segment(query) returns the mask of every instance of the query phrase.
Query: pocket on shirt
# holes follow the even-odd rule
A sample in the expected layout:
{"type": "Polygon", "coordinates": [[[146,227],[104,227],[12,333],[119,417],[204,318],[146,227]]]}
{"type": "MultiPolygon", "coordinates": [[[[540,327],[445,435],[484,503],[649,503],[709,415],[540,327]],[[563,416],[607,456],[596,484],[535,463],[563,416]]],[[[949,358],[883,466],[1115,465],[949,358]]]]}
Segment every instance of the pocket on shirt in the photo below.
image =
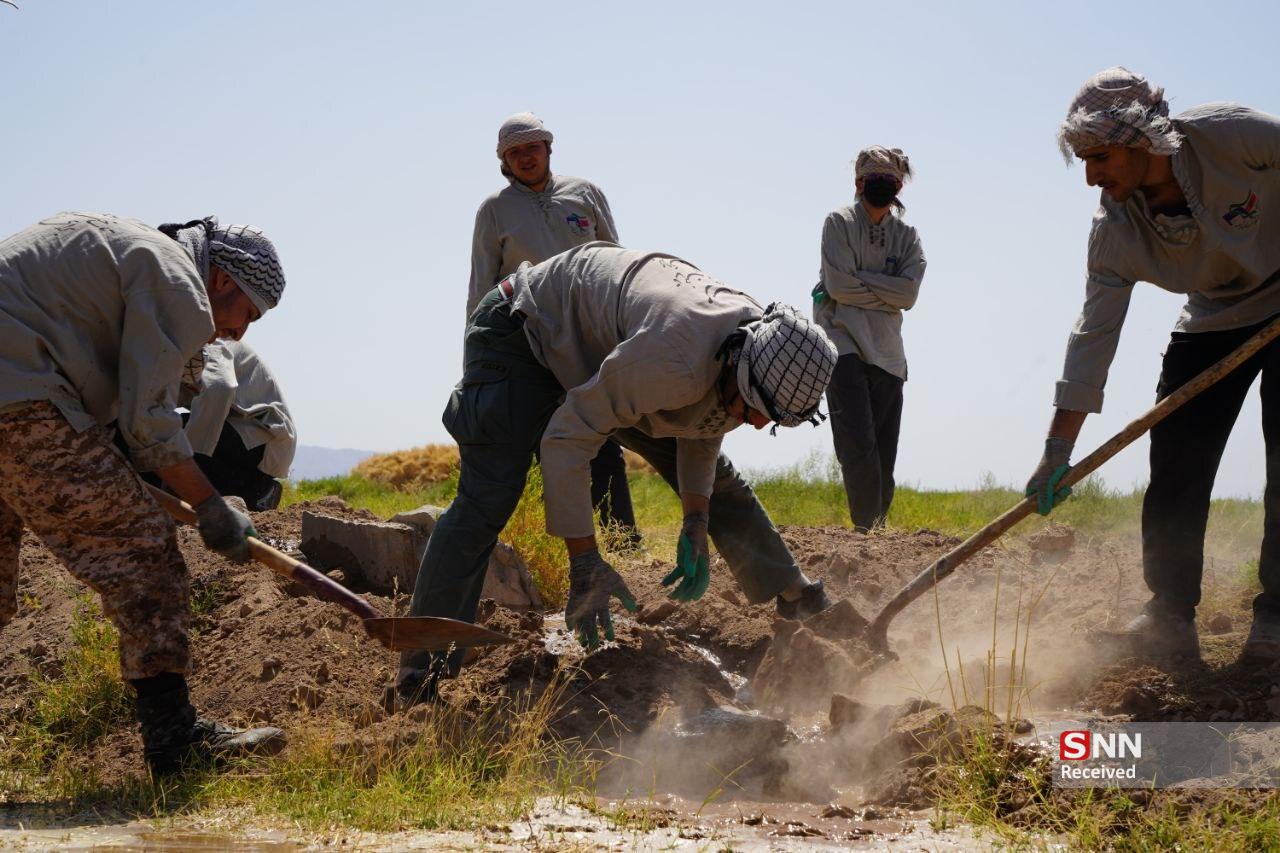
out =
{"type": "Polygon", "coordinates": [[[470,365],[465,369],[463,379],[454,389],[442,418],[443,425],[459,445],[486,445],[506,443],[511,439],[510,369],[499,362],[481,361],[470,365]]]}

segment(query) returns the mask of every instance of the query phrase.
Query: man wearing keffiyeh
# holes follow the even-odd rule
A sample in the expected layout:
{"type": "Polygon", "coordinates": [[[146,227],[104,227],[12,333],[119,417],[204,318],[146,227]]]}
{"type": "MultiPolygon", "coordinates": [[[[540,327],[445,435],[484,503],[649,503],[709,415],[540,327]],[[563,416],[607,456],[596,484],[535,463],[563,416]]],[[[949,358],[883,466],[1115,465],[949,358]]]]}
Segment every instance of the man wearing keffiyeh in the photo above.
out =
{"type": "MultiPolygon", "coordinates": [[[[1238,347],[1280,312],[1280,217],[1266,211],[1280,200],[1280,118],[1231,103],[1208,103],[1172,117],[1162,89],[1129,70],[1117,66],[1096,74],[1077,92],[1058,131],[1063,156],[1083,161],[1087,183],[1103,191],[1090,235],[1084,307],[1070,339],[1044,454],[1026,489],[1045,515],[1069,493],[1058,486],[1087,413],[1101,411],[1103,391],[1135,282],[1144,280],[1188,297],[1164,356],[1157,394],[1161,400],[1238,347]]],[[[1225,445],[1251,384],[1260,375],[1266,454],[1265,522],[1259,570],[1262,591],[1254,600],[1254,622],[1242,657],[1263,664],[1280,660],[1280,381],[1280,342],[1273,342],[1228,376],[1180,408],[1151,430],[1151,476],[1143,507],[1143,573],[1153,598],[1122,633],[1139,652],[1157,656],[1196,657],[1200,653],[1194,618],[1200,595],[1204,537],[1213,483],[1225,445]]]]}
{"type": "Polygon", "coordinates": [[[247,560],[250,518],[229,506],[196,465],[177,408],[178,387],[189,361],[208,343],[219,338],[236,340],[282,296],[284,277],[273,245],[260,230],[242,226],[221,227],[213,217],[155,229],[139,221],[108,214],[63,212],[0,242],[0,629],[16,614],[15,585],[23,526],[38,535],[76,577],[100,593],[104,610],[118,631],[121,674],[133,686],[145,760],[154,774],[174,773],[190,756],[209,758],[282,746],[280,729],[235,730],[198,717],[188,695],[189,577],[172,524],[112,442],[117,427],[137,470],[155,473],[170,489],[196,508],[199,532],[208,547],[234,560],[247,560]]]}

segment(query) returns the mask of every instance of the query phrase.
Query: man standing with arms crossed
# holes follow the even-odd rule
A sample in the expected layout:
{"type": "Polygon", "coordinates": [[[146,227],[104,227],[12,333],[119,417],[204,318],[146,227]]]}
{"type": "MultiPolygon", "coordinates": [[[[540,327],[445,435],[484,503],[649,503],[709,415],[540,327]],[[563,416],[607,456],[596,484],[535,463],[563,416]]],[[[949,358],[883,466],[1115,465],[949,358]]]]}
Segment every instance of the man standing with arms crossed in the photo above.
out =
{"type": "MultiPolygon", "coordinates": [[[[467,303],[468,318],[495,284],[525,262],[537,264],[570,248],[594,241],[620,242],[611,212],[603,192],[592,183],[581,178],[553,175],[549,167],[553,135],[534,114],[518,113],[505,120],[499,130],[496,151],[509,186],[487,197],[477,213],[473,237],[471,277],[467,303]]],[[[640,544],[621,446],[609,439],[591,463],[591,496],[603,526],[615,525],[633,546],[640,544]]]]}
{"type": "Polygon", "coordinates": [[[903,387],[908,375],[901,330],[902,313],[915,305],[925,268],[925,258],[916,229],[901,220],[899,194],[912,169],[903,151],[872,145],[859,153],[855,161],[856,204],[829,213],[822,235],[820,282],[813,292],[814,318],[837,346],[840,356],[827,394],[835,449],[854,527],[864,533],[885,523],[895,490],[894,473],[903,404],[903,387]]]}
{"type": "MultiPolygon", "coordinates": [[[[1045,515],[1068,494],[1056,486],[1069,467],[1070,453],[1087,413],[1101,411],[1104,386],[1135,282],[1143,280],[1188,296],[1164,356],[1157,394],[1161,400],[1242,344],[1280,311],[1280,217],[1267,206],[1280,204],[1280,118],[1228,102],[1200,105],[1170,119],[1162,89],[1120,66],[1099,73],[1081,87],[1058,134],[1064,157],[1083,160],[1087,184],[1103,189],[1090,236],[1085,304],[1069,342],[1044,455],[1027,488],[1045,515]]],[[[1259,570],[1262,591],[1254,600],[1254,621],[1242,657],[1263,664],[1280,660],[1280,374],[1280,342],[1273,342],[1235,371],[1181,407],[1151,430],[1151,475],[1142,515],[1144,577],[1153,597],[1123,631],[1139,652],[1160,657],[1197,657],[1200,649],[1193,617],[1200,598],[1204,540],[1212,487],[1224,447],[1251,383],[1261,374],[1262,419],[1266,448],[1265,522],[1259,570]]]]}

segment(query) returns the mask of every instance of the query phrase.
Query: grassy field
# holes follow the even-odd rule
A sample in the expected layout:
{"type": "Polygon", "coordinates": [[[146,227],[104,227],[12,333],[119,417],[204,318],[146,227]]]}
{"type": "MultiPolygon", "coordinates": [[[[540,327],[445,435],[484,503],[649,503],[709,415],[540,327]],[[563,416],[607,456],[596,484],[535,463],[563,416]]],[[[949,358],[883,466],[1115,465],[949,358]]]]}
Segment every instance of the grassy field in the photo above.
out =
{"type": "MultiPolygon", "coordinates": [[[[163,786],[139,779],[105,785],[74,758],[111,726],[129,725],[129,703],[114,654],[115,635],[88,596],[77,609],[71,652],[52,675],[37,677],[34,703],[0,724],[0,802],[55,802],[60,810],[91,809],[153,818],[241,806],[312,829],[348,827],[372,830],[462,828],[515,818],[540,795],[590,799],[594,759],[545,736],[551,701],[466,725],[447,712],[428,719],[416,747],[352,755],[331,722],[291,732],[295,746],[288,754],[215,774],[198,768],[163,786]]],[[[1122,795],[1108,795],[1067,809],[1051,823],[1054,833],[1078,846],[1156,849],[1211,847],[1241,849],[1280,843],[1280,805],[1245,812],[1227,806],[1215,813],[1186,816],[1174,810],[1141,810],[1122,795]]],[[[948,787],[938,821],[959,819],[986,826],[1016,846],[1038,843],[1000,817],[1012,784],[1026,797],[1030,782],[997,751],[979,747],[953,760],[941,776],[948,787]]],[[[830,463],[820,460],[790,469],[756,474],[750,477],[764,505],[779,525],[850,525],[843,492],[830,463]]],[[[890,528],[908,531],[926,528],[954,535],[970,534],[1018,501],[1018,492],[991,483],[971,490],[942,492],[900,488],[889,519],[890,528]]],[[[456,493],[457,479],[401,491],[358,475],[290,484],[285,499],[288,504],[333,494],[384,517],[425,504],[446,505],[456,493]]],[[[562,543],[544,534],[540,475],[534,470],[514,519],[503,534],[528,560],[548,602],[564,601],[566,562],[562,543]]],[[[1138,529],[1142,494],[1112,491],[1093,479],[1053,516],[1087,533],[1129,535],[1138,529]]],[[[633,472],[631,482],[640,525],[654,553],[672,551],[680,522],[679,501],[658,475],[633,472]]],[[[1210,522],[1215,535],[1260,540],[1263,511],[1258,501],[1215,501],[1210,522]]],[[[1025,536],[1047,523],[1035,516],[1016,532],[1025,536]]]]}

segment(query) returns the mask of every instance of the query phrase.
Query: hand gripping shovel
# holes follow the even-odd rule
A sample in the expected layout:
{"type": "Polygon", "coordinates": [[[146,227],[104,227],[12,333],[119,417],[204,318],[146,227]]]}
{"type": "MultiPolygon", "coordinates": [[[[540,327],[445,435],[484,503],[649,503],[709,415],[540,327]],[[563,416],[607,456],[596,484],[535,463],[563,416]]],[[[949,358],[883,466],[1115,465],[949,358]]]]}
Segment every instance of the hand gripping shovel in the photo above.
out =
{"type": "MultiPolygon", "coordinates": [[[[1060,487],[1072,486],[1087,477],[1111,458],[1178,408],[1233,371],[1273,340],[1280,337],[1280,319],[1276,319],[1250,338],[1235,351],[1204,371],[1129,424],[1112,438],[1069,470],[1059,483],[1060,487]]],[[[1036,497],[1027,497],[925,569],[890,600],[875,618],[868,629],[867,639],[872,648],[889,655],[887,632],[889,624],[895,616],[917,598],[953,572],[965,561],[1001,536],[1036,510],[1036,497]]]]}
{"type": "MultiPolygon", "coordinates": [[[[389,649],[396,651],[427,650],[442,650],[513,642],[510,637],[474,624],[441,617],[385,617],[369,603],[318,571],[253,537],[248,537],[251,556],[278,574],[300,584],[320,599],[340,605],[361,618],[366,632],[389,649]]],[[[167,512],[180,522],[195,524],[196,513],[189,505],[169,493],[147,484],[152,495],[167,512]]]]}

